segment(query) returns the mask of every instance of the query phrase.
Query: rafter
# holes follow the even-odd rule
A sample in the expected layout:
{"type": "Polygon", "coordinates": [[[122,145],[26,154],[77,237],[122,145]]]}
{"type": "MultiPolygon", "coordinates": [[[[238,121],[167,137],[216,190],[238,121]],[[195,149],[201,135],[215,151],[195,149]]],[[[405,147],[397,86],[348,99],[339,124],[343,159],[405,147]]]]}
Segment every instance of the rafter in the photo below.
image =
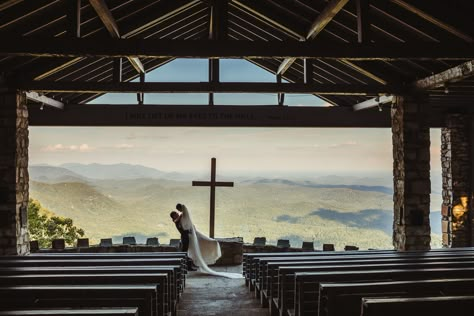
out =
{"type": "Polygon", "coordinates": [[[19,3],[23,2],[23,0],[5,0],[7,1],[3,1],[0,5],[0,11],[4,10],[10,7],[19,3]]]}
{"type": "MultiPolygon", "coordinates": [[[[119,39],[121,38],[118,26],[104,0],[89,0],[89,2],[94,9],[108,31],[112,38],[119,39]]],[[[127,56],[128,59],[133,67],[140,73],[144,73],[145,71],[144,67],[139,58],[135,57],[127,56]]]]}
{"type": "Polygon", "coordinates": [[[419,89],[429,89],[438,88],[443,86],[448,83],[459,81],[474,75],[474,60],[471,60],[442,72],[433,75],[419,80],[414,83],[414,86],[419,89]]]}
{"type": "Polygon", "coordinates": [[[319,58],[357,60],[388,60],[405,59],[424,60],[437,59],[456,60],[474,59],[474,45],[465,43],[430,43],[426,42],[408,43],[393,43],[381,45],[371,44],[337,43],[294,42],[272,41],[223,41],[195,40],[189,41],[181,40],[141,39],[101,39],[99,46],[96,39],[88,38],[75,39],[61,38],[49,38],[46,46],[44,38],[24,37],[3,37],[0,43],[0,55],[21,56],[56,57],[89,57],[93,56],[110,58],[119,57],[185,58],[284,58],[288,57],[303,58],[319,58]]]}
{"type": "Polygon", "coordinates": [[[63,109],[65,105],[61,102],[43,95],[36,92],[33,92],[29,91],[27,92],[26,93],[26,98],[33,101],[38,102],[42,104],[54,107],[59,109],[63,109]]]}
{"type": "Polygon", "coordinates": [[[474,39],[469,35],[456,29],[456,28],[440,20],[412,5],[402,0],[392,0],[390,1],[405,9],[417,15],[423,19],[450,33],[462,39],[467,42],[472,43],[474,42],[474,39]]]}
{"type": "MultiPolygon", "coordinates": [[[[313,40],[325,27],[334,17],[345,5],[349,0],[333,0],[328,3],[324,9],[315,20],[312,24],[305,38],[307,40],[313,40]]],[[[277,74],[282,74],[291,67],[291,65],[295,62],[296,58],[286,58],[280,65],[278,69],[277,74]]]]}

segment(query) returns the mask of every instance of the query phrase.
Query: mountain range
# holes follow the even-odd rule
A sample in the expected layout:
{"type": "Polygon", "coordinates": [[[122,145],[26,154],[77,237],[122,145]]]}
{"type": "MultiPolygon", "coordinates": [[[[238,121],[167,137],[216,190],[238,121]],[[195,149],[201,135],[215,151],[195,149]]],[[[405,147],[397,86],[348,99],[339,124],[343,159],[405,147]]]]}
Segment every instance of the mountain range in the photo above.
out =
{"type": "MultiPolygon", "coordinates": [[[[281,238],[290,239],[292,245],[299,246],[302,241],[314,241],[316,245],[333,242],[339,248],[352,244],[364,248],[390,248],[393,205],[391,187],[379,185],[384,182],[373,178],[336,177],[326,177],[307,179],[256,178],[242,176],[236,179],[234,188],[217,188],[216,193],[216,237],[242,236],[246,242],[252,242],[254,237],[265,236],[272,243],[281,238]]],[[[85,229],[87,235],[94,241],[112,236],[117,242],[120,236],[136,235],[140,243],[147,237],[158,237],[166,243],[169,238],[179,238],[178,233],[169,218],[169,213],[178,202],[186,204],[192,210],[194,223],[204,233],[208,233],[209,209],[209,188],[191,186],[191,181],[196,175],[166,172],[138,165],[122,164],[111,165],[91,164],[64,164],[60,166],[30,165],[30,196],[58,215],[72,218],[75,224],[85,229]]],[[[432,213],[434,238],[438,239],[439,215],[437,211],[432,213]]],[[[432,204],[439,210],[440,196],[432,195],[432,204]]]]}

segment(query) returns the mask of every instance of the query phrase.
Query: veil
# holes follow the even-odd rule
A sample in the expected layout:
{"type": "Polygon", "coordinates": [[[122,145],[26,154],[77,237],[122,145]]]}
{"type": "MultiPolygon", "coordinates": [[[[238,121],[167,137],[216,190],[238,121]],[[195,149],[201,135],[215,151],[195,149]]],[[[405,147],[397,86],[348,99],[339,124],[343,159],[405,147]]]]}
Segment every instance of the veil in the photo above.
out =
{"type": "Polygon", "coordinates": [[[199,271],[206,274],[231,278],[243,278],[242,274],[236,273],[220,272],[212,270],[208,265],[213,264],[221,257],[221,251],[220,246],[217,240],[207,237],[196,229],[193,223],[191,214],[185,205],[181,204],[183,216],[182,215],[181,224],[183,229],[191,231],[190,238],[190,242],[188,252],[188,256],[194,261],[195,265],[199,267],[199,271]]]}

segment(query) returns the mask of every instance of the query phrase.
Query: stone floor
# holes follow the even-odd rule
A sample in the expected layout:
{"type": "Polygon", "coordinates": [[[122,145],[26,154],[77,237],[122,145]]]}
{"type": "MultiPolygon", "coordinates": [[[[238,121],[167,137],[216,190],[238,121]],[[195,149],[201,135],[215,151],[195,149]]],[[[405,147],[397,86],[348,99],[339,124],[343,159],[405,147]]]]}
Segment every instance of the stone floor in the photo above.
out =
{"type": "MultiPolygon", "coordinates": [[[[208,316],[212,315],[219,316],[264,316],[268,315],[268,309],[260,307],[258,300],[254,298],[245,285],[244,279],[231,279],[206,275],[196,272],[190,272],[187,278],[185,291],[178,306],[178,316],[195,316],[199,315],[208,316]]],[[[234,266],[232,267],[213,267],[215,270],[220,271],[242,273],[242,266],[234,266]]]]}

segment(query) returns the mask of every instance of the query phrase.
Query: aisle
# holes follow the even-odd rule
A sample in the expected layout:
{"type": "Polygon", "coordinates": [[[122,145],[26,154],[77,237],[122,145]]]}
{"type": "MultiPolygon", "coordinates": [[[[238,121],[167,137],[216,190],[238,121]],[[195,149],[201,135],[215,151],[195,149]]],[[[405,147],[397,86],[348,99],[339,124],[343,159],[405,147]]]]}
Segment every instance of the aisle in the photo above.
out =
{"type": "MultiPolygon", "coordinates": [[[[245,286],[244,279],[230,279],[205,275],[195,272],[190,272],[187,279],[184,293],[178,307],[178,316],[196,316],[200,315],[233,316],[264,316],[268,315],[268,309],[260,307],[258,300],[253,297],[245,286]]],[[[242,266],[237,266],[233,267],[215,267],[216,271],[237,272],[241,272],[242,266]]]]}

